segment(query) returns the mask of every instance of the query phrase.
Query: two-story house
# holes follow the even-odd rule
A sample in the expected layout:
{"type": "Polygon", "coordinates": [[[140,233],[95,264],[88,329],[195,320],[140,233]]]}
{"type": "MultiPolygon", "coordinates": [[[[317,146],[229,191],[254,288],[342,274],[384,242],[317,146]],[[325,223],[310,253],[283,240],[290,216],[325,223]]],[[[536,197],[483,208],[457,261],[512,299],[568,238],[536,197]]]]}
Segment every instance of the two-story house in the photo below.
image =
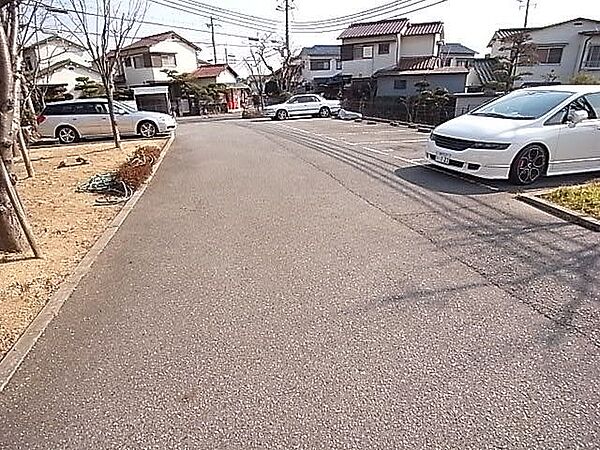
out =
{"type": "Polygon", "coordinates": [[[462,67],[469,68],[475,58],[477,52],[459,43],[447,43],[440,46],[439,56],[444,67],[462,67]]]}
{"type": "Polygon", "coordinates": [[[307,88],[314,87],[327,83],[341,73],[342,69],[342,64],[340,54],[340,45],[313,45],[315,46],[303,48],[297,58],[300,62],[302,70],[301,77],[307,88]]]}
{"type": "Polygon", "coordinates": [[[433,56],[438,54],[438,43],[443,39],[444,31],[444,26],[442,22],[421,23],[412,24],[405,18],[363,23],[356,23],[349,26],[339,37],[342,41],[341,51],[342,69],[343,75],[351,76],[353,80],[358,79],[368,79],[380,70],[394,67],[400,62],[401,58],[433,56]]]}
{"type": "Polygon", "coordinates": [[[77,84],[77,78],[86,77],[91,80],[99,83],[101,79],[99,74],[93,67],[90,56],[83,46],[59,36],[50,36],[25,48],[23,52],[23,69],[26,76],[35,78],[35,84],[42,95],[53,89],[61,90],[65,94],[77,97],[79,92],[74,89],[77,84]]]}
{"type": "Polygon", "coordinates": [[[530,73],[517,82],[517,86],[542,84],[552,81],[563,83],[568,83],[570,79],[580,73],[587,73],[600,79],[600,20],[578,18],[567,21],[542,27],[502,29],[496,31],[488,45],[491,49],[491,56],[496,58],[509,56],[510,52],[507,48],[511,37],[518,33],[526,33],[529,37],[531,43],[535,45],[537,56],[535,63],[518,67],[518,73],[530,73]]]}
{"type": "Polygon", "coordinates": [[[116,78],[117,82],[131,88],[152,85],[169,83],[170,79],[166,71],[175,71],[180,74],[194,72],[198,66],[198,59],[197,55],[201,48],[174,32],[170,31],[161,34],[145,37],[123,48],[120,53],[120,64],[116,78]]]}
{"type": "Polygon", "coordinates": [[[463,92],[468,71],[464,66],[443,67],[443,62],[439,55],[439,49],[443,43],[444,27],[443,22],[411,23],[404,18],[353,24],[338,37],[342,40],[341,55],[343,76],[351,76],[352,83],[361,84],[376,79],[376,95],[380,97],[406,97],[416,94],[422,86],[426,85],[433,89],[440,87],[452,92],[463,92]]]}

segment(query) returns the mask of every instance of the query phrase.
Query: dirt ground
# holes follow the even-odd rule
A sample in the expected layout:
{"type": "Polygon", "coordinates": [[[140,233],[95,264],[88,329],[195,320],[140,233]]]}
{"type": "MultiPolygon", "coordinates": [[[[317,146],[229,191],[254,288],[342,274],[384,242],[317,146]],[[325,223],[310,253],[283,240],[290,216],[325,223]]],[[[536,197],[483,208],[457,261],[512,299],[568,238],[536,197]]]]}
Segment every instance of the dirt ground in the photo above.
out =
{"type": "Polygon", "coordinates": [[[44,253],[45,260],[34,259],[30,251],[23,255],[12,255],[0,252],[0,359],[10,348],[19,336],[38,313],[61,283],[72,271],[123,206],[93,206],[97,197],[93,194],[75,192],[77,185],[87,180],[94,174],[113,171],[139,145],[163,145],[166,140],[160,139],[153,141],[125,141],[123,151],[116,150],[110,143],[105,142],[65,147],[45,147],[32,150],[31,155],[36,173],[36,178],[27,179],[23,163],[17,163],[16,170],[20,180],[17,187],[24,204],[38,243],[44,253]],[[68,164],[73,164],[78,155],[90,161],[90,165],[56,168],[65,158],[68,164]]]}

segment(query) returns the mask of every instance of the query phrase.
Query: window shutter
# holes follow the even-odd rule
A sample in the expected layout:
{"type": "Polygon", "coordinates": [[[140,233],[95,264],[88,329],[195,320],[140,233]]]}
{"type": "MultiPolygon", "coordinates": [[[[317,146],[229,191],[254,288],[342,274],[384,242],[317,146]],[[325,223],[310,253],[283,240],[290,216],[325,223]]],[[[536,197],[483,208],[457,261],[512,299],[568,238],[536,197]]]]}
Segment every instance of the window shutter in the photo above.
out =
{"type": "Polygon", "coordinates": [[[143,55],[144,67],[148,68],[151,67],[152,67],[151,55],[148,53],[144,53],[143,55]]]}
{"type": "Polygon", "coordinates": [[[354,46],[351,44],[345,44],[341,46],[341,60],[344,61],[350,61],[354,59],[354,46]]]}

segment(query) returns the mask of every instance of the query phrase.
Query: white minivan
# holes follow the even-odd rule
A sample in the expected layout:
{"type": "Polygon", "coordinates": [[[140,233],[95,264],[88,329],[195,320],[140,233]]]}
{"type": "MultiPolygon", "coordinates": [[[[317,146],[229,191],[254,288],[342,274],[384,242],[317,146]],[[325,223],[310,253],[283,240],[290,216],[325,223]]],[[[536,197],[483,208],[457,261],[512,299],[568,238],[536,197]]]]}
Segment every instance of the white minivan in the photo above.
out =
{"type": "Polygon", "coordinates": [[[456,118],[436,127],[431,135],[426,155],[427,162],[456,171],[490,179],[508,179],[517,184],[532,184],[544,175],[572,174],[582,172],[600,171],[600,85],[558,85],[517,90],[462,116],[456,118]]]}
{"type": "MultiPolygon", "coordinates": [[[[108,110],[107,99],[103,98],[96,99],[82,99],[49,103],[38,117],[38,129],[42,138],[56,138],[61,144],[69,144],[85,138],[100,137],[107,137],[113,135],[108,110]]],[[[146,138],[152,138],[159,134],[174,131],[177,127],[176,121],[172,116],[161,113],[136,110],[120,102],[115,102],[115,113],[119,130],[122,135],[136,135],[146,138]]]]}

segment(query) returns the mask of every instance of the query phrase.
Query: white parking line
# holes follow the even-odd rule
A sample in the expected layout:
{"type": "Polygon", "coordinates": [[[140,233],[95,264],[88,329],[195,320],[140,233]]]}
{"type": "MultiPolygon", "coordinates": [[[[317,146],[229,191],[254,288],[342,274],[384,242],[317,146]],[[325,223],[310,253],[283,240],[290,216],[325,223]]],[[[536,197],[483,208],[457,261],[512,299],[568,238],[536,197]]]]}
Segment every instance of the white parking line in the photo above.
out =
{"type": "Polygon", "coordinates": [[[367,151],[383,155],[389,155],[389,150],[388,152],[382,151],[368,147],[362,146],[363,149],[367,151]]]}

